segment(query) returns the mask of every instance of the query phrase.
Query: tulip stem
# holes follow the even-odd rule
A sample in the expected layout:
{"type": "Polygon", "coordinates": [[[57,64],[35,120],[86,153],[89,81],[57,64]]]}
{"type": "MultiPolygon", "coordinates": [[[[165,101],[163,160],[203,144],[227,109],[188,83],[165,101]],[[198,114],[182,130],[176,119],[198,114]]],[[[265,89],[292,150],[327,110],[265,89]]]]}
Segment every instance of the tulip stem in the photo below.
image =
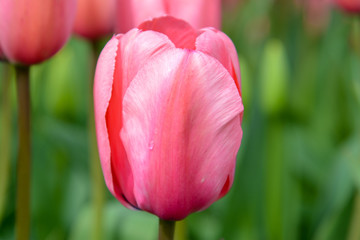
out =
{"type": "Polygon", "coordinates": [[[158,239],[161,240],[172,240],[174,239],[175,223],[176,223],[175,221],[171,221],[163,220],[159,218],[159,235],[158,239]]]}
{"type": "Polygon", "coordinates": [[[94,112],[93,95],[93,82],[96,64],[99,53],[97,46],[97,41],[91,41],[91,52],[92,56],[90,65],[90,72],[89,87],[90,91],[89,96],[89,114],[88,118],[89,150],[89,156],[91,172],[92,180],[92,197],[94,213],[93,230],[92,240],[98,240],[102,239],[102,220],[104,200],[104,183],[101,170],[100,161],[98,155],[96,138],[95,129],[94,112]]]}
{"type": "Polygon", "coordinates": [[[188,239],[187,234],[187,224],[185,218],[184,220],[178,221],[176,223],[176,227],[174,235],[174,239],[181,240],[183,240],[188,239]]]}
{"type": "Polygon", "coordinates": [[[11,144],[11,112],[10,89],[11,78],[10,69],[10,65],[6,63],[2,64],[2,73],[3,77],[2,86],[2,91],[0,95],[2,99],[1,106],[2,113],[1,111],[0,146],[0,193],[0,225],[2,220],[5,208],[7,197],[7,192],[10,172],[11,144]]]}
{"type": "Polygon", "coordinates": [[[29,239],[30,227],[30,179],[31,160],[30,139],[30,93],[29,78],[30,66],[15,66],[18,101],[18,126],[19,142],[18,151],[17,174],[17,185],[16,218],[16,239],[21,240],[25,240],[29,239]]]}

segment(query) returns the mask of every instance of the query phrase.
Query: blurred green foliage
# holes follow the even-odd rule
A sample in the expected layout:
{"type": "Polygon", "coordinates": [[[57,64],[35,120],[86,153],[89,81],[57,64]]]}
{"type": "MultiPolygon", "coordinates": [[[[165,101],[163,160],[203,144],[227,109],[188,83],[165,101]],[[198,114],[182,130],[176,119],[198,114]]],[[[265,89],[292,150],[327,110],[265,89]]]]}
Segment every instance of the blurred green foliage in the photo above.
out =
{"type": "MultiPolygon", "coordinates": [[[[238,50],[242,72],[242,87],[245,110],[243,126],[244,135],[239,153],[234,185],[228,195],[203,212],[192,214],[178,228],[177,239],[276,239],[313,239],[317,240],[338,239],[359,239],[356,232],[360,224],[360,53],[356,53],[360,31],[360,23],[353,24],[355,17],[348,16],[336,9],[331,9],[329,22],[319,29],[307,24],[305,13],[288,0],[247,0],[224,10],[223,31],[231,37],[238,50]]],[[[31,239],[51,240],[66,239],[90,239],[94,210],[91,199],[91,178],[89,161],[87,121],[91,71],[91,47],[87,42],[74,37],[62,51],[49,61],[31,69],[32,119],[32,153],[31,208],[32,218],[31,239]]],[[[1,171],[0,193],[0,239],[14,239],[15,193],[16,151],[17,145],[15,81],[10,84],[9,97],[4,97],[6,64],[2,64],[0,69],[1,113],[1,135],[9,129],[10,134],[0,143],[2,157],[5,147],[11,149],[10,170],[1,171]],[[5,130],[5,115],[10,117],[11,128],[5,130]],[[11,104],[12,113],[8,114],[4,103],[11,104]]],[[[103,216],[102,239],[157,239],[157,218],[147,213],[131,211],[125,208],[107,192],[103,216]]]]}

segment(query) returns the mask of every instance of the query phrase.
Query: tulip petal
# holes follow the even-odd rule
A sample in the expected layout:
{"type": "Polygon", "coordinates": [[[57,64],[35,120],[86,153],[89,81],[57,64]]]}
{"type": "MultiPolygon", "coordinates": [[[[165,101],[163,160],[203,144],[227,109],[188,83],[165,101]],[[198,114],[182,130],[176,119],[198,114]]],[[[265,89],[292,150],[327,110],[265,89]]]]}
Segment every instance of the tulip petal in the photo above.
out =
{"type": "Polygon", "coordinates": [[[195,43],[197,35],[195,30],[186,22],[182,20],[177,19],[170,16],[164,16],[166,17],[155,18],[149,21],[142,23],[138,28],[142,30],[151,30],[159,32],[164,34],[174,43],[177,48],[195,49],[195,43]]]}
{"type": "Polygon", "coordinates": [[[138,208],[133,193],[133,180],[132,171],[122,143],[120,137],[120,131],[122,127],[122,98],[127,88],[139,69],[152,57],[160,53],[166,49],[175,47],[171,41],[164,35],[156,32],[150,31],[143,32],[135,28],[124,35],[119,35],[111,40],[104,49],[99,59],[96,74],[94,90],[95,102],[98,106],[95,106],[97,130],[101,162],[103,167],[106,182],[111,192],[128,208],[138,208]]]}
{"type": "Polygon", "coordinates": [[[204,209],[224,194],[231,187],[237,152],[241,142],[242,130],[239,121],[243,108],[242,102],[233,79],[225,68],[214,58],[200,52],[178,49],[171,49],[154,58],[139,71],[127,90],[123,102],[123,118],[124,124],[121,135],[133,172],[134,182],[134,194],[139,207],[156,215],[163,219],[174,220],[182,219],[192,212],[204,209]]]}
{"type": "Polygon", "coordinates": [[[110,192],[115,196],[114,190],[113,181],[110,158],[111,153],[108,136],[106,122],[104,117],[110,101],[113,78],[114,71],[115,67],[115,61],[119,40],[122,36],[120,35],[112,38],[106,45],[100,54],[96,69],[95,75],[94,86],[94,106],[95,120],[97,140],[101,164],[106,184],[110,192]]]}
{"type": "Polygon", "coordinates": [[[167,13],[175,17],[183,19],[188,22],[192,24],[192,26],[198,29],[205,27],[214,27],[220,30],[221,20],[221,0],[183,0],[181,1],[165,1],[167,4],[167,13]]]}
{"type": "Polygon", "coordinates": [[[241,97],[241,81],[239,63],[236,49],[230,38],[220,31],[213,28],[204,28],[199,35],[196,40],[196,50],[203,52],[209,55],[214,57],[221,62],[221,63],[229,72],[234,79],[237,87],[241,97]]]}

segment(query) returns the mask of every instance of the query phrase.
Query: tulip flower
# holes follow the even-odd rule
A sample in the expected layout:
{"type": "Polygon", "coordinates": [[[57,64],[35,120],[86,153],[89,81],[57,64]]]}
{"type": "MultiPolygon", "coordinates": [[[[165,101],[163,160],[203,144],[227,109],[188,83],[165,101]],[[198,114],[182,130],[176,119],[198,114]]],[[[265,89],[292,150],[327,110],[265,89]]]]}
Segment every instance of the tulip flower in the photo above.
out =
{"type": "Polygon", "coordinates": [[[338,5],[345,11],[349,13],[359,14],[360,12],[360,0],[336,0],[338,5]]]}
{"type": "Polygon", "coordinates": [[[106,45],[99,57],[96,70],[94,88],[95,121],[100,159],[106,184],[112,194],[126,207],[132,209],[139,209],[152,213],[165,220],[179,220],[185,218],[188,214],[205,209],[228,192],[233,182],[236,159],[242,136],[241,124],[243,109],[240,84],[240,72],[236,50],[230,39],[223,33],[213,28],[206,28],[196,31],[186,22],[167,16],[142,23],[139,27],[113,37],[106,45]]]}
{"type": "Polygon", "coordinates": [[[74,27],[74,32],[79,35],[85,38],[93,40],[107,35],[113,33],[113,29],[115,14],[115,0],[78,0],[77,11],[74,27]]]}
{"type": "Polygon", "coordinates": [[[73,21],[75,16],[76,4],[76,0],[63,0],[59,1],[39,0],[0,0],[0,43],[4,53],[10,62],[19,63],[27,65],[35,64],[43,61],[49,58],[57,52],[65,43],[70,36],[73,25],[73,21]]]}
{"type": "Polygon", "coordinates": [[[142,22],[150,18],[168,15],[183,19],[189,23],[195,28],[210,27],[220,28],[221,22],[221,0],[144,0],[117,0],[116,32],[123,33],[137,26],[142,22]]]}

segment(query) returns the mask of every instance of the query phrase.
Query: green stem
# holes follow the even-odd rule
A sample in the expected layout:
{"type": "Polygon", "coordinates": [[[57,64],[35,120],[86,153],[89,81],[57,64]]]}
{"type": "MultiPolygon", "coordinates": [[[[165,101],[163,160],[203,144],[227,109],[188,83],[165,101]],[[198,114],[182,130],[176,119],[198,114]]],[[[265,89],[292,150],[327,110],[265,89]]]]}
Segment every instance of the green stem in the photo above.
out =
{"type": "Polygon", "coordinates": [[[17,174],[17,190],[16,213],[16,239],[21,240],[25,240],[29,239],[30,227],[30,171],[31,167],[30,132],[30,97],[29,74],[30,70],[29,66],[15,66],[16,74],[17,91],[18,99],[18,120],[19,142],[18,151],[17,174]]]}
{"type": "Polygon", "coordinates": [[[174,239],[177,240],[184,240],[188,239],[187,234],[187,226],[185,218],[184,220],[183,220],[176,222],[176,226],[174,239]]]}
{"type": "Polygon", "coordinates": [[[159,219],[159,234],[158,239],[161,240],[172,240],[174,239],[175,221],[170,221],[159,219]]]}
{"type": "Polygon", "coordinates": [[[354,204],[354,207],[352,219],[350,223],[349,231],[348,236],[348,240],[359,240],[360,238],[360,227],[359,229],[360,223],[360,192],[358,191],[357,191],[354,204]]]}
{"type": "Polygon", "coordinates": [[[104,183],[101,169],[100,162],[98,155],[96,138],[95,129],[94,112],[93,95],[93,82],[97,58],[99,53],[96,40],[91,43],[92,56],[90,70],[91,68],[89,86],[90,91],[89,96],[88,126],[89,146],[89,157],[91,170],[92,182],[92,195],[94,210],[94,214],[93,229],[92,240],[98,240],[102,239],[102,220],[104,201],[104,183]]]}
{"type": "Polygon", "coordinates": [[[1,95],[2,99],[1,106],[2,112],[1,116],[0,147],[1,151],[0,158],[0,224],[3,217],[7,197],[7,193],[9,176],[10,169],[11,147],[11,112],[10,89],[11,76],[10,73],[10,65],[5,63],[2,66],[2,72],[3,78],[1,82],[3,83],[1,95]]]}

